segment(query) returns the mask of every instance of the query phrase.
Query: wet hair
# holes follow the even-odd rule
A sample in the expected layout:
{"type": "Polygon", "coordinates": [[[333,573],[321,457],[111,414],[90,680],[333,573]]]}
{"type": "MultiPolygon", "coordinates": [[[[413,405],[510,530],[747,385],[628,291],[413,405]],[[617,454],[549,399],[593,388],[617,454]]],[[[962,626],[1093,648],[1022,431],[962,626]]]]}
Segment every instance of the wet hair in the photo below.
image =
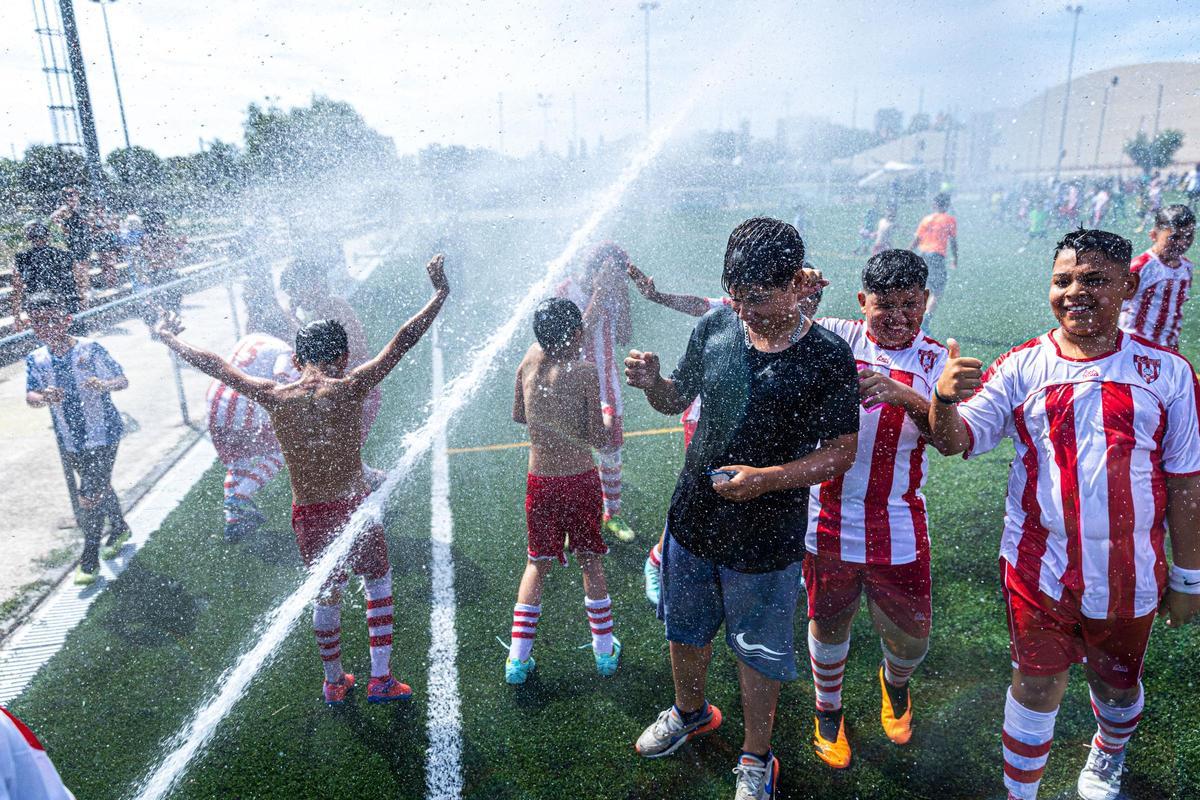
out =
{"type": "Polygon", "coordinates": [[[587,257],[586,272],[592,272],[598,270],[606,260],[616,261],[624,267],[628,265],[630,260],[628,253],[619,245],[611,241],[606,241],[594,247],[587,257]]]}
{"type": "Polygon", "coordinates": [[[1128,267],[1132,259],[1132,245],[1130,240],[1111,232],[1095,229],[1085,229],[1082,227],[1065,235],[1056,245],[1054,253],[1055,260],[1063,250],[1073,250],[1078,257],[1090,252],[1099,252],[1109,259],[1128,267]]]}
{"type": "Polygon", "coordinates": [[[69,312],[63,305],[62,299],[53,293],[44,291],[32,293],[23,298],[23,306],[26,312],[31,315],[37,312],[55,311],[64,316],[69,316],[69,312]]]}
{"type": "Polygon", "coordinates": [[[912,251],[899,249],[889,249],[872,256],[867,262],[862,272],[862,286],[865,293],[878,294],[894,290],[925,289],[927,284],[928,268],[923,258],[912,251]]]}
{"type": "Polygon", "coordinates": [[[1154,227],[1175,230],[1184,227],[1196,226],[1196,218],[1194,212],[1189,206],[1182,204],[1172,204],[1161,208],[1156,212],[1154,220],[1154,227]]]}
{"type": "Polygon", "coordinates": [[[936,209],[943,212],[949,208],[950,202],[950,195],[944,192],[940,192],[933,197],[933,204],[936,209]]]}
{"type": "Polygon", "coordinates": [[[32,220],[23,225],[23,232],[26,239],[30,240],[48,238],[50,235],[50,231],[47,225],[39,220],[32,220]]]}
{"type": "Polygon", "coordinates": [[[805,248],[802,238],[794,226],[778,219],[759,217],[747,220],[737,226],[729,237],[724,262],[722,285],[727,292],[734,286],[759,286],[767,288],[787,287],[804,264],[805,248]]]}
{"type": "Polygon", "coordinates": [[[332,319],[309,322],[297,332],[295,340],[295,355],[300,364],[322,364],[335,362],[349,353],[348,337],[345,329],[340,322],[332,319]]]}
{"type": "Polygon", "coordinates": [[[551,298],[541,302],[536,308],[534,314],[533,327],[535,338],[546,353],[552,356],[562,355],[576,334],[583,326],[582,313],[576,304],[563,298],[551,298]]]}

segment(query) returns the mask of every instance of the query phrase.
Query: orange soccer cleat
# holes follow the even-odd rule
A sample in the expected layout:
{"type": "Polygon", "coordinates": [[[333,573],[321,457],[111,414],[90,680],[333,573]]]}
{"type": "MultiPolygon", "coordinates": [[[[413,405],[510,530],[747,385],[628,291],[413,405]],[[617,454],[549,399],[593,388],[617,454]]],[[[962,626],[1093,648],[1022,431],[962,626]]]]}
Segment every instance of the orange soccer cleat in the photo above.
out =
{"type": "Polygon", "coordinates": [[[881,721],[884,732],[892,742],[898,745],[908,744],[912,736],[912,708],[911,695],[906,686],[904,692],[906,707],[903,713],[897,718],[884,676],[884,670],[881,665],[879,672],[882,698],[881,721]]]}
{"type": "Polygon", "coordinates": [[[840,718],[838,722],[838,728],[835,741],[831,741],[823,736],[821,732],[821,722],[819,718],[815,718],[813,744],[817,756],[828,765],[836,769],[846,769],[851,763],[851,750],[844,729],[844,718],[840,718]]]}

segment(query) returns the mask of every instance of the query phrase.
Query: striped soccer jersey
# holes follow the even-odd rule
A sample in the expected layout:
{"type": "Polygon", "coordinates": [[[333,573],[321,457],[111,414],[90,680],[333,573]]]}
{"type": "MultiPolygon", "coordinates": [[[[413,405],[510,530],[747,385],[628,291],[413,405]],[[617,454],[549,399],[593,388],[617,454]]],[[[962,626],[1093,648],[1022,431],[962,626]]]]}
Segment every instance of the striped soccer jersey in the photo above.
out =
{"type": "MultiPolygon", "coordinates": [[[[292,382],[300,377],[291,362],[292,350],[284,341],[265,334],[250,333],[237,342],[230,360],[234,366],[253,377],[292,382]]],[[[260,406],[221,382],[213,380],[207,392],[206,398],[209,406],[209,427],[227,430],[257,430],[269,424],[268,414],[260,406]]]]}
{"type": "Polygon", "coordinates": [[[959,407],[970,436],[967,458],[991,451],[1005,437],[1013,439],[1017,453],[1010,470],[1001,556],[1028,582],[1058,600],[1066,587],[1079,599],[1081,613],[1090,619],[1131,618],[1153,612],[1158,607],[1167,576],[1164,542],[1168,476],[1200,474],[1200,388],[1190,364],[1183,356],[1138,337],[1120,333],[1116,350],[1101,357],[1079,361],[1062,356],[1053,331],[1015,348],[991,365],[980,392],[959,407]]]}
{"type": "Polygon", "coordinates": [[[63,784],[59,775],[36,736],[22,721],[5,708],[0,707],[0,797],[27,800],[74,800],[74,796],[63,784]]]}
{"type": "Polygon", "coordinates": [[[1128,333],[1135,334],[1161,346],[1177,349],[1181,326],[1183,305],[1189,298],[1192,280],[1193,264],[1183,257],[1178,267],[1169,267],[1150,250],[1133,259],[1131,270],[1139,275],[1140,281],[1136,294],[1122,305],[1120,327],[1128,333]]]}
{"type": "MultiPolygon", "coordinates": [[[[601,306],[599,319],[595,328],[583,345],[583,357],[597,366],[600,388],[601,406],[612,408],[616,417],[623,417],[623,404],[621,390],[623,366],[619,368],[616,352],[617,342],[617,323],[619,310],[614,303],[601,306]]],[[[555,294],[574,303],[582,312],[586,311],[591,298],[575,278],[569,277],[557,287],[555,294]]]]}
{"type": "MultiPolygon", "coordinates": [[[[926,440],[903,408],[884,404],[872,410],[861,409],[857,453],[854,465],[843,475],[814,487],[810,494],[806,548],[813,553],[834,556],[848,562],[881,565],[908,564],[929,553],[929,544],[925,500],[921,491],[927,471],[926,440]]],[[[939,343],[921,332],[905,349],[888,349],[875,342],[864,321],[822,318],[815,321],[848,342],[860,369],[871,369],[909,386],[928,399],[947,359],[947,350],[939,343]]]]}

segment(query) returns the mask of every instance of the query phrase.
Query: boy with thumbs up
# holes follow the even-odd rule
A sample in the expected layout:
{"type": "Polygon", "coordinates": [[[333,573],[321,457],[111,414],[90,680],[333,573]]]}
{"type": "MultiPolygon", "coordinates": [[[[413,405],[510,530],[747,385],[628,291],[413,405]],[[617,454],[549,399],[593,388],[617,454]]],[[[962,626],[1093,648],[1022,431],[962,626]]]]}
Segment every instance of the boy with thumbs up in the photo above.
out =
{"type": "Polygon", "coordinates": [[[928,416],[933,441],[941,451],[973,457],[990,451],[1006,436],[1014,442],[1000,564],[1009,621],[1013,669],[1003,726],[1004,779],[1010,798],[1035,799],[1052,742],[1056,715],[1067,686],[1070,665],[1084,661],[1098,728],[1077,787],[1082,800],[1113,800],[1119,795],[1126,745],[1141,718],[1143,659],[1156,610],[1177,628],[1200,611],[1200,391],[1191,364],[1177,353],[1119,330],[1120,307],[1138,290],[1138,275],[1131,271],[1132,244],[1114,233],[1081,229],[1064,236],[1055,249],[1049,301],[1060,326],[1002,355],[985,373],[979,360],[961,357],[956,342],[949,340],[950,358],[939,380],[928,416]],[[1164,544],[1169,527],[1174,565],[1168,570],[1164,544]]]}

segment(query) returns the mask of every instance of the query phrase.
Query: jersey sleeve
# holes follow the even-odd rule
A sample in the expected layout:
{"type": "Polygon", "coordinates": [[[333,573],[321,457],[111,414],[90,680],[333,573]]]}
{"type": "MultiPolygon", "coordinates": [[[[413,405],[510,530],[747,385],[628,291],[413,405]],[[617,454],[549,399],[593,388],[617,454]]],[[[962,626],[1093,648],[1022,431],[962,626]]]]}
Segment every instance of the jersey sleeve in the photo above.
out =
{"type": "Polygon", "coordinates": [[[98,343],[92,343],[92,355],[94,359],[94,374],[103,380],[108,380],[125,377],[121,367],[102,345],[98,343]]]}
{"type": "Polygon", "coordinates": [[[700,394],[703,380],[703,357],[705,346],[708,318],[705,317],[694,327],[686,350],[671,376],[679,395],[690,402],[700,394]]]}
{"type": "Polygon", "coordinates": [[[1163,445],[1163,469],[1172,476],[1184,476],[1200,474],[1200,385],[1194,372],[1189,367],[1181,378],[1183,388],[1167,407],[1167,425],[1163,445]]]}
{"type": "Polygon", "coordinates": [[[1015,377],[1011,358],[1002,357],[985,373],[983,385],[974,396],[959,404],[958,411],[967,428],[970,441],[964,457],[969,458],[984,454],[995,448],[1003,439],[1013,434],[1014,404],[1012,400],[1015,394],[1011,385],[1015,377]]]}
{"type": "Polygon", "coordinates": [[[708,307],[709,311],[719,308],[732,305],[729,297],[719,297],[717,298],[703,298],[708,307]]]}
{"type": "Polygon", "coordinates": [[[848,434],[858,432],[860,420],[859,407],[858,379],[855,360],[848,345],[839,341],[839,346],[830,353],[823,386],[825,393],[815,406],[813,431],[821,441],[826,441],[848,434]]]}
{"type": "Polygon", "coordinates": [[[41,392],[46,388],[42,371],[37,368],[33,355],[30,354],[25,357],[26,371],[26,392],[41,392]]]}

